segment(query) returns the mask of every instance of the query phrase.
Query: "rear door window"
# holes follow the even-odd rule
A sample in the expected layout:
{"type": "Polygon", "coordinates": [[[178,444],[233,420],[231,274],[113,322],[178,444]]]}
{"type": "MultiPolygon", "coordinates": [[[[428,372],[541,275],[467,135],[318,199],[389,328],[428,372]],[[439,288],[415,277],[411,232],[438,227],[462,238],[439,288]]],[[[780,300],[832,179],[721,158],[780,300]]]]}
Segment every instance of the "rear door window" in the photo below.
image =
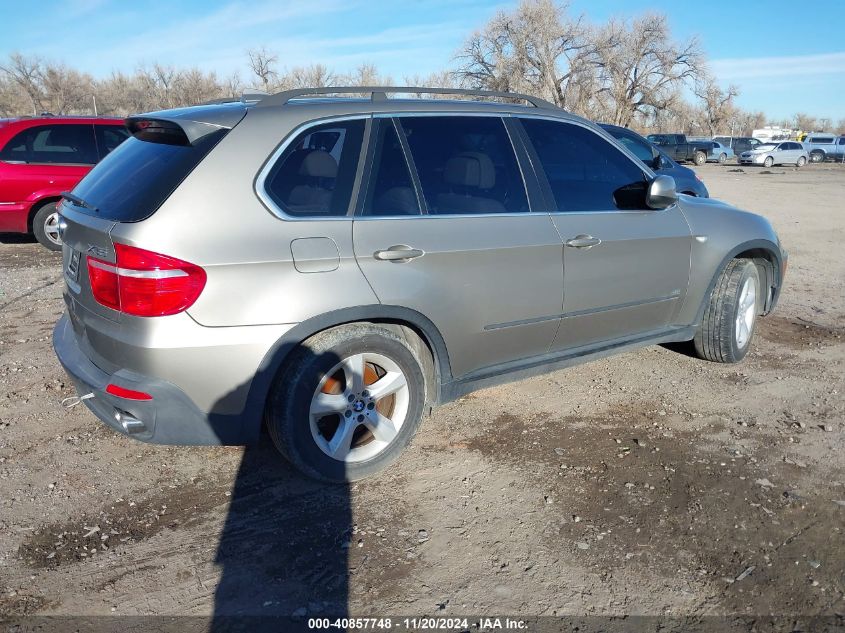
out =
{"type": "Polygon", "coordinates": [[[645,209],[646,175],[632,160],[599,135],[579,125],[556,121],[525,118],[521,122],[538,156],[553,196],[557,212],[607,211],[617,209],[645,209]]]}
{"type": "Polygon", "coordinates": [[[401,142],[393,120],[381,119],[378,124],[372,162],[373,168],[364,204],[363,215],[375,216],[418,215],[421,211],[414,185],[401,142]]]}
{"type": "Polygon", "coordinates": [[[421,187],[427,213],[439,215],[454,214],[520,213],[530,211],[522,174],[511,141],[502,119],[498,117],[448,116],[419,116],[397,118],[405,136],[421,187]]]}
{"type": "Polygon", "coordinates": [[[332,217],[345,216],[349,213],[350,200],[359,160],[365,124],[363,119],[348,121],[328,123],[308,128],[289,144],[270,171],[265,180],[265,192],[287,215],[295,217],[332,217]]]}
{"type": "Polygon", "coordinates": [[[0,160],[36,164],[71,164],[90,165],[97,162],[97,154],[93,126],[89,124],[53,124],[32,127],[20,132],[8,142],[0,153],[0,160]]]}

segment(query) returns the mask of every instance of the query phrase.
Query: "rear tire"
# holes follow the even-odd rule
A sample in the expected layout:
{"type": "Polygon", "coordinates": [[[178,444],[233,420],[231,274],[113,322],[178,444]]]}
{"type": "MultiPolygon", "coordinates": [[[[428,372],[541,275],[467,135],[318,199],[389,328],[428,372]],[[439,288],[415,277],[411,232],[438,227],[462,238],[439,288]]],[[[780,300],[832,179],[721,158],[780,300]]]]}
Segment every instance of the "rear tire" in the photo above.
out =
{"type": "Polygon", "coordinates": [[[41,206],[34,215],[32,226],[33,233],[38,242],[51,251],[61,251],[62,247],[62,242],[58,232],[58,211],[56,202],[48,202],[41,206]]]}
{"type": "Polygon", "coordinates": [[[735,363],[741,361],[748,352],[753,336],[760,304],[761,287],[758,269],[752,261],[740,259],[736,259],[729,262],[718,278],[705,306],[701,325],[693,340],[696,352],[701,359],[723,363],[735,363]]]}
{"type": "Polygon", "coordinates": [[[422,362],[406,341],[391,330],[377,324],[357,323],[332,328],[314,335],[293,352],[274,382],[265,413],[266,426],[277,449],[301,472],[316,479],[336,483],[359,480],[382,470],[395,461],[410,442],[419,427],[426,401],[426,388],[422,362]]]}
{"type": "Polygon", "coordinates": [[[798,168],[803,167],[806,163],[807,162],[805,157],[801,156],[802,157],[799,157],[797,162],[796,165],[798,168]]]}
{"type": "Polygon", "coordinates": [[[727,160],[727,154],[725,153],[721,153],[718,158],[718,162],[721,164],[725,164],[727,160]]]}
{"type": "Polygon", "coordinates": [[[696,151],[694,154],[693,161],[695,165],[699,166],[703,165],[706,161],[706,154],[700,151],[696,151]]]}

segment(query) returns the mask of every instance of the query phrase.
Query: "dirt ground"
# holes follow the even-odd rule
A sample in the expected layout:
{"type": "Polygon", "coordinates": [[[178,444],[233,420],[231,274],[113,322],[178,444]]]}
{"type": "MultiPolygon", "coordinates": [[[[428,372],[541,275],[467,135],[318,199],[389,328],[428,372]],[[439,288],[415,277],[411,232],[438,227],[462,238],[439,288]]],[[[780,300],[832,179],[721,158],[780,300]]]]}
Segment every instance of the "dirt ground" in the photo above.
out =
{"type": "Polygon", "coordinates": [[[73,392],[50,348],[51,331],[62,310],[59,258],[29,240],[0,235],[0,615],[51,614],[257,614],[448,615],[468,614],[575,615],[842,614],[845,610],[845,257],[845,169],[825,165],[769,170],[710,165],[698,169],[713,196],[770,217],[790,253],[790,268],[777,313],[761,321],[749,357],[737,366],[710,364],[660,346],[472,394],[435,411],[400,462],[380,476],[348,487],[316,484],[297,476],[266,444],[250,448],[159,447],[142,444],[109,431],[82,406],[65,411],[58,402],[73,392]]]}

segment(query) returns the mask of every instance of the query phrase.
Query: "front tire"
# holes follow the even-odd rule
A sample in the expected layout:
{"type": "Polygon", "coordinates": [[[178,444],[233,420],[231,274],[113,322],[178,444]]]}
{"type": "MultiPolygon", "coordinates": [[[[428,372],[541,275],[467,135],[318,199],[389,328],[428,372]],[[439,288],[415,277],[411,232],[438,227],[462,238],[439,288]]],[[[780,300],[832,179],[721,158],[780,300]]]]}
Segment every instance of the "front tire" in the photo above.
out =
{"type": "Polygon", "coordinates": [[[695,165],[699,166],[703,165],[706,161],[706,153],[698,151],[694,153],[693,161],[695,165]]]}
{"type": "Polygon", "coordinates": [[[810,161],[814,163],[821,163],[825,161],[825,155],[823,151],[815,151],[810,154],[810,161]]]}
{"type": "Polygon", "coordinates": [[[767,168],[773,167],[774,161],[773,157],[769,156],[764,161],[763,165],[767,168]]]}
{"type": "Polygon", "coordinates": [[[749,350],[755,327],[761,299],[761,287],[758,269],[752,261],[740,259],[736,259],[729,262],[718,278],[706,305],[701,325],[693,340],[695,349],[699,357],[710,361],[724,363],[735,363],[741,361],[749,350]]]}
{"type": "Polygon", "coordinates": [[[725,164],[727,160],[727,154],[725,153],[721,153],[718,158],[718,162],[721,164],[725,164]]]}
{"type": "Polygon", "coordinates": [[[51,251],[61,251],[62,247],[62,242],[58,230],[58,216],[57,203],[53,202],[49,202],[41,206],[35,214],[33,218],[32,230],[34,235],[38,242],[51,251]]]}
{"type": "Polygon", "coordinates": [[[419,427],[425,405],[426,391],[422,362],[404,339],[386,327],[366,322],[336,327],[314,335],[294,351],[273,385],[265,414],[267,428],[276,447],[295,467],[310,477],[331,482],[355,481],[381,471],[395,461],[410,442],[419,427]]]}

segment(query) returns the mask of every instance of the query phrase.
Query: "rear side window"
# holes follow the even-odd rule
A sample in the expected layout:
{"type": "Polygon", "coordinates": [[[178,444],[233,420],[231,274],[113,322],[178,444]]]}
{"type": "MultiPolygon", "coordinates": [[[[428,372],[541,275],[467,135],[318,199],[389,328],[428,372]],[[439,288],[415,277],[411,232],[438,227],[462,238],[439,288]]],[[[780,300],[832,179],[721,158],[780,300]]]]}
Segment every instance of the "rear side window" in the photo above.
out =
{"type": "Polygon", "coordinates": [[[73,190],[75,194],[97,209],[97,211],[82,207],[74,207],[77,211],[120,222],[139,221],[151,216],[229,130],[222,129],[200,138],[191,145],[176,141],[168,142],[168,135],[163,135],[155,140],[146,140],[133,136],[119,145],[88,174],[73,190]]]}
{"type": "Polygon", "coordinates": [[[645,194],[647,182],[645,174],[634,162],[599,135],[579,125],[540,119],[521,119],[522,124],[537,154],[551,189],[557,212],[604,211],[618,209],[645,209],[645,194]]]}
{"type": "Polygon", "coordinates": [[[115,125],[105,126],[107,125],[95,125],[95,135],[100,159],[104,158],[108,154],[115,149],[125,140],[129,137],[129,133],[124,127],[115,125]]]}
{"type": "Polygon", "coordinates": [[[297,217],[334,217],[347,215],[361,148],[365,124],[363,120],[328,123],[309,128],[298,136],[284,151],[270,171],[265,181],[265,191],[270,197],[287,215],[297,217]]]}
{"type": "Polygon", "coordinates": [[[0,152],[0,160],[36,164],[76,164],[89,165],[97,162],[97,152],[95,143],[93,126],[89,124],[56,124],[32,127],[22,131],[12,138],[0,152]]]}
{"type": "Polygon", "coordinates": [[[528,212],[529,207],[522,175],[504,122],[498,117],[441,116],[401,117],[400,120],[418,176],[428,214],[475,214],[528,212]]]}
{"type": "Polygon", "coordinates": [[[378,121],[378,128],[373,156],[373,170],[364,205],[363,214],[370,216],[419,215],[420,209],[410,172],[398,134],[393,121],[383,119],[378,121]]]}

